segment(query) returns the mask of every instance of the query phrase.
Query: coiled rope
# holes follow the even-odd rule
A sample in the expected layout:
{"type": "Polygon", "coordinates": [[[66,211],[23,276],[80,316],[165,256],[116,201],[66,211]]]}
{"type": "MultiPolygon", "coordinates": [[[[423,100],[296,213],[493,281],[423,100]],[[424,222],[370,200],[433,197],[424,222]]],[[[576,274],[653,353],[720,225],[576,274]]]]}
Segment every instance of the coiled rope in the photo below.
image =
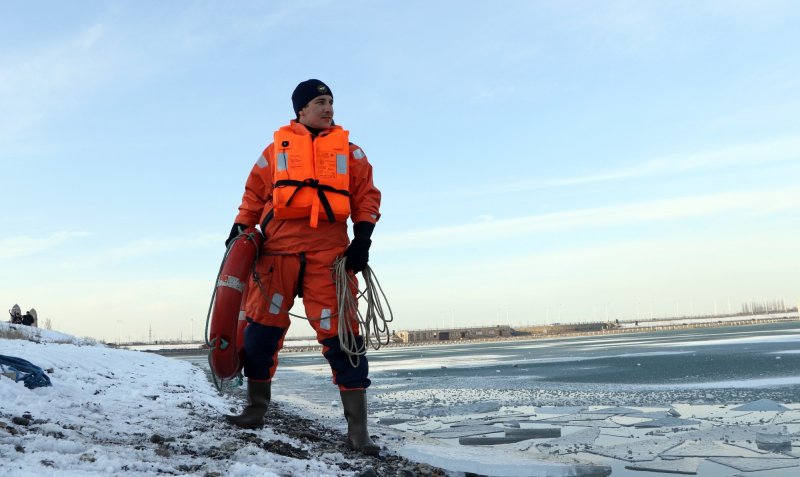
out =
{"type": "MultiPolygon", "coordinates": [[[[390,342],[391,338],[388,323],[393,322],[393,314],[385,294],[377,278],[369,265],[361,272],[365,286],[363,291],[359,289],[354,274],[349,274],[345,267],[346,259],[340,256],[332,267],[332,278],[335,282],[338,307],[337,313],[330,317],[311,318],[286,311],[289,316],[309,321],[319,321],[333,317],[350,317],[351,319],[338,319],[338,334],[340,346],[349,359],[351,366],[355,367],[359,365],[360,359],[370,346],[376,350],[390,342]],[[366,313],[362,315],[358,305],[362,298],[366,305],[366,313]],[[356,338],[356,329],[364,341],[360,346],[356,338]],[[384,305],[388,312],[388,317],[384,311],[384,305]]],[[[262,283],[259,275],[254,269],[253,276],[263,297],[273,306],[280,308],[281,304],[272,301],[262,283]]]]}
{"type": "Polygon", "coordinates": [[[348,274],[345,268],[345,258],[343,257],[334,262],[334,279],[336,286],[338,305],[338,334],[341,348],[348,356],[351,366],[357,367],[361,358],[370,346],[376,350],[390,342],[391,338],[388,324],[393,321],[393,314],[385,294],[376,276],[369,265],[361,272],[365,286],[363,291],[359,290],[354,274],[348,274]],[[366,304],[366,313],[362,315],[358,305],[362,297],[366,304]],[[360,347],[355,337],[356,333],[355,323],[358,327],[359,335],[363,337],[363,342],[360,347]],[[384,303],[388,312],[388,317],[384,311],[384,303]],[[355,290],[355,294],[350,291],[355,290]],[[350,317],[355,319],[346,319],[350,317]]]}

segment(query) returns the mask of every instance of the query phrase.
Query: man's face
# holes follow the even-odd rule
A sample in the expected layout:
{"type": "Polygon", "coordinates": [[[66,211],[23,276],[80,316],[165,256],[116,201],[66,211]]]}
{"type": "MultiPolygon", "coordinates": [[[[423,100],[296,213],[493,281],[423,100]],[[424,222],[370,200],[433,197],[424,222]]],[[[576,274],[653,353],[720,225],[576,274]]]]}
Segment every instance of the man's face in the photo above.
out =
{"type": "Polygon", "coordinates": [[[321,95],[310,101],[304,108],[299,111],[298,116],[299,122],[309,127],[317,129],[326,129],[330,127],[333,121],[333,99],[331,95],[321,95]]]}

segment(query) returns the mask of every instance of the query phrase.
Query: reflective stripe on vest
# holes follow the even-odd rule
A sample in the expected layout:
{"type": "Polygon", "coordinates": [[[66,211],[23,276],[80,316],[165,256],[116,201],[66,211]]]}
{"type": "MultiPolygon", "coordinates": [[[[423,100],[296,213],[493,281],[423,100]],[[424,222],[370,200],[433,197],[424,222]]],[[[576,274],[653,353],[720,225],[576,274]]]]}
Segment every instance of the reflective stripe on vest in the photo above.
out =
{"type": "Polygon", "coordinates": [[[286,126],[275,132],[273,145],[275,157],[273,161],[268,161],[271,166],[274,180],[273,197],[274,219],[281,219],[310,217],[310,226],[316,228],[320,217],[326,218],[331,222],[346,221],[350,214],[348,161],[349,155],[349,133],[338,126],[328,133],[313,140],[311,134],[296,134],[290,127],[286,126]]]}

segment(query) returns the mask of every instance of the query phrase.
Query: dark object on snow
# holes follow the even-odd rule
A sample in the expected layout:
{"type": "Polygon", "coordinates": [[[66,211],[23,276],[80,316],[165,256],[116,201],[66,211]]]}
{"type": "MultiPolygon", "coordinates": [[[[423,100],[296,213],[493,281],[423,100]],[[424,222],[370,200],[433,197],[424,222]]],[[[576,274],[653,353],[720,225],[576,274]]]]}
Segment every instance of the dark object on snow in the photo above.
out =
{"type": "Polygon", "coordinates": [[[46,387],[52,385],[49,378],[41,368],[23,359],[15,357],[0,355],[0,365],[8,368],[15,372],[15,382],[23,381],[26,388],[33,389],[39,387],[46,387]]]}

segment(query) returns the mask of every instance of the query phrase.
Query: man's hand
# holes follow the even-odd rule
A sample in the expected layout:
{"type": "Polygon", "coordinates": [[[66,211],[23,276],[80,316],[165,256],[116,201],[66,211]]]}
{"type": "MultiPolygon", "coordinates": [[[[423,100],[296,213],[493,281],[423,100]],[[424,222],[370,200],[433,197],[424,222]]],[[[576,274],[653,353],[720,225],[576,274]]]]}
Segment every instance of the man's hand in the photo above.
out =
{"type": "Polygon", "coordinates": [[[362,272],[366,268],[369,258],[369,249],[371,245],[371,240],[370,238],[376,224],[364,221],[353,224],[354,237],[344,254],[346,259],[345,264],[345,268],[356,273],[362,272]]]}
{"type": "Polygon", "coordinates": [[[346,259],[345,264],[346,269],[351,270],[355,273],[361,272],[366,268],[369,257],[369,249],[371,245],[371,239],[363,236],[356,236],[351,242],[344,254],[346,259]]]}
{"type": "Polygon", "coordinates": [[[226,249],[230,244],[241,232],[247,228],[247,225],[239,223],[234,223],[229,236],[225,243],[226,249]]]}

